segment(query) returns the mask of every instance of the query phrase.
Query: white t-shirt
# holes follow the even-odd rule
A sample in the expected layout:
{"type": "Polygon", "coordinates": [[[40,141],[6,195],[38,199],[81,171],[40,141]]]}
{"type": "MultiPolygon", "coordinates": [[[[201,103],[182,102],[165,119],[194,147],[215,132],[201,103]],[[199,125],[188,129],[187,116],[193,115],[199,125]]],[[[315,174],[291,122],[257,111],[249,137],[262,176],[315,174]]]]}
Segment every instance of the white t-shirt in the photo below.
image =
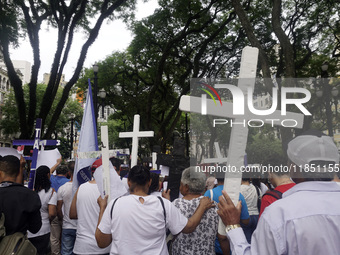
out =
{"type": "Polygon", "coordinates": [[[162,197],[162,192],[158,191],[155,191],[149,194],[157,197],[158,196],[162,197]]]}
{"type": "Polygon", "coordinates": [[[58,189],[57,195],[58,201],[63,201],[63,208],[62,206],[63,214],[63,221],[62,228],[65,229],[76,229],[77,227],[77,220],[70,219],[69,216],[70,209],[73,198],[72,193],[72,182],[67,182],[58,189]]]}
{"type": "Polygon", "coordinates": [[[76,254],[104,254],[110,252],[110,246],[103,249],[98,247],[95,237],[95,233],[98,221],[99,215],[99,211],[100,209],[97,200],[100,195],[97,185],[98,184],[86,182],[80,186],[78,191],[77,198],[77,204],[76,202],[78,220],[77,223],[77,231],[75,243],[73,251],[76,254]]]}
{"type": "Polygon", "coordinates": [[[99,228],[103,234],[112,234],[111,255],[118,254],[132,254],[147,255],[151,254],[164,255],[168,254],[166,242],[166,227],[170,230],[173,235],[180,233],[186,225],[188,220],[170,201],[162,198],[164,202],[164,206],[166,213],[166,224],[164,220],[164,213],[162,205],[159,199],[155,196],[148,196],[142,197],[144,201],[143,205],[139,200],[139,196],[133,195],[129,195],[124,197],[119,198],[116,202],[112,212],[112,220],[110,215],[114,199],[109,203],[103,215],[99,228]]]}
{"type": "MultiPolygon", "coordinates": [[[[259,212],[257,206],[258,197],[257,193],[256,188],[253,184],[247,185],[242,184],[240,190],[241,194],[244,196],[248,209],[249,215],[259,215],[259,212]]],[[[259,189],[260,195],[261,198],[261,192],[259,189]]]]}
{"type": "Polygon", "coordinates": [[[46,234],[50,232],[50,225],[49,218],[48,205],[55,205],[56,207],[57,201],[57,194],[51,187],[46,193],[45,190],[43,190],[39,191],[38,194],[40,198],[41,202],[41,207],[40,211],[42,220],[42,225],[40,229],[37,233],[34,234],[28,231],[27,237],[30,238],[41,236],[46,234]],[[53,195],[52,193],[53,190],[53,195]]]}
{"type": "Polygon", "coordinates": [[[121,180],[128,192],[129,192],[128,179],[126,178],[122,178],[121,180]]]}
{"type": "Polygon", "coordinates": [[[261,193],[264,194],[267,192],[268,188],[265,184],[261,182],[260,184],[261,186],[261,193]]]}

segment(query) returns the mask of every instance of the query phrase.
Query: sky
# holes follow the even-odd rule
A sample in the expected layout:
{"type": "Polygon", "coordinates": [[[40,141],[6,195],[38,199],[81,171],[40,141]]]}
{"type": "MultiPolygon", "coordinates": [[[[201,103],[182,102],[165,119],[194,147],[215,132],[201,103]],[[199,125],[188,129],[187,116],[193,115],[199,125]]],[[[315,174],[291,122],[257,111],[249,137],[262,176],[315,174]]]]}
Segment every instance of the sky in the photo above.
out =
{"type": "MultiPolygon", "coordinates": [[[[84,63],[84,67],[90,68],[95,62],[103,60],[114,51],[121,51],[125,50],[133,38],[131,33],[123,22],[119,20],[109,22],[111,23],[104,22],[99,32],[99,34],[95,42],[89,48],[86,59],[84,63]]],[[[57,31],[53,29],[49,29],[46,27],[39,32],[40,40],[41,68],[40,68],[38,80],[42,82],[44,73],[49,73],[55,52],[57,41],[57,31]]],[[[68,60],[64,70],[65,78],[67,82],[72,76],[74,68],[75,69],[81,47],[85,41],[85,35],[81,33],[77,33],[74,37],[74,40],[68,60]]],[[[28,39],[20,41],[20,47],[15,49],[11,49],[10,52],[12,60],[24,60],[33,63],[33,54],[28,39]]],[[[146,3],[140,0],[138,0],[136,15],[136,18],[139,20],[152,14],[157,6],[157,0],[150,0],[146,3]]]]}

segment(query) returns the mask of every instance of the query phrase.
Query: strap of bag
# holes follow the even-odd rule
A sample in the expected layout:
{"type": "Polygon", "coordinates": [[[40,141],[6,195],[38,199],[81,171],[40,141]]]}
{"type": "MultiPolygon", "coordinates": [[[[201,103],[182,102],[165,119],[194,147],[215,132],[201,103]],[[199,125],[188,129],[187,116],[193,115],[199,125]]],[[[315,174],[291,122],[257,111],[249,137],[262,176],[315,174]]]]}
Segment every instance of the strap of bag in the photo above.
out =
{"type": "Polygon", "coordinates": [[[262,196],[268,195],[273,197],[277,199],[277,200],[282,198],[282,192],[281,192],[277,190],[270,190],[272,191],[268,191],[262,196]]]}
{"type": "Polygon", "coordinates": [[[163,209],[164,220],[166,224],[166,213],[163,199],[161,197],[157,196],[157,197],[160,201],[163,209]]]}
{"type": "Polygon", "coordinates": [[[255,187],[258,197],[260,197],[260,195],[259,188],[255,185],[253,186],[255,187]]]}
{"type": "Polygon", "coordinates": [[[213,194],[214,194],[212,189],[210,189],[210,197],[212,201],[213,199],[213,194]]]}
{"type": "Polygon", "coordinates": [[[110,212],[111,218],[112,220],[112,215],[114,206],[117,201],[119,198],[120,197],[116,198],[113,204],[110,212]]]}
{"type": "Polygon", "coordinates": [[[6,230],[4,225],[5,221],[5,217],[4,213],[1,213],[0,218],[1,216],[0,221],[0,240],[4,237],[6,236],[6,230]]]}
{"type": "MultiPolygon", "coordinates": [[[[165,224],[166,224],[166,212],[163,199],[161,197],[157,196],[157,197],[160,201],[163,209],[163,212],[165,224]]],[[[111,218],[112,220],[113,207],[114,209],[115,204],[119,198],[119,197],[114,200],[116,201],[114,201],[110,212],[111,218]]]]}

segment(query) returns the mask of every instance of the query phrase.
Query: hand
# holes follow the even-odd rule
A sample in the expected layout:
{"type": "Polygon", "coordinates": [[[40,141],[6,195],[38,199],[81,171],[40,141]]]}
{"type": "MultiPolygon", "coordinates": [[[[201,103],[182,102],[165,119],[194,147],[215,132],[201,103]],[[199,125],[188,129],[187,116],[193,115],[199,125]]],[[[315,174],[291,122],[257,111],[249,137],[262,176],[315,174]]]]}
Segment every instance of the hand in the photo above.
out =
{"type": "Polygon", "coordinates": [[[204,197],[200,199],[200,205],[198,205],[204,209],[204,210],[208,210],[209,209],[215,207],[214,201],[207,197],[204,197]]]}
{"type": "Polygon", "coordinates": [[[166,190],[168,191],[163,190],[162,195],[162,197],[168,200],[170,200],[170,189],[166,190]]]}
{"type": "Polygon", "coordinates": [[[222,196],[219,197],[218,211],[217,212],[220,217],[225,225],[230,225],[239,224],[240,222],[241,209],[242,207],[241,201],[239,201],[236,207],[234,205],[232,201],[225,190],[222,191],[222,196]]]}
{"type": "Polygon", "coordinates": [[[26,163],[26,162],[25,158],[21,155],[20,160],[20,167],[23,168],[25,167],[26,163]]]}
{"type": "Polygon", "coordinates": [[[105,209],[107,205],[108,197],[108,196],[107,194],[104,198],[104,199],[100,196],[98,197],[97,202],[99,206],[101,209],[105,209]]]}

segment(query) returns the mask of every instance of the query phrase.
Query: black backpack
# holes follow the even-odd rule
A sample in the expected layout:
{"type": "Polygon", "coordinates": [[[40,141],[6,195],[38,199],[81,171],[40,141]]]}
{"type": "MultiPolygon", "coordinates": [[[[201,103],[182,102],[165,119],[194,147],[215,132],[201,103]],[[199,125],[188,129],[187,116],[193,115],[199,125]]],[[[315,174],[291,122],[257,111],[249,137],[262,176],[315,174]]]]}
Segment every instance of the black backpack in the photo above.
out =
{"type": "Polygon", "coordinates": [[[282,192],[281,192],[277,190],[270,190],[266,192],[263,196],[268,195],[273,197],[277,199],[275,200],[278,200],[282,198],[282,192]]]}
{"type": "Polygon", "coordinates": [[[258,212],[260,212],[261,204],[262,199],[260,195],[260,191],[258,187],[255,185],[254,185],[256,189],[258,197],[257,204],[258,212]]]}

